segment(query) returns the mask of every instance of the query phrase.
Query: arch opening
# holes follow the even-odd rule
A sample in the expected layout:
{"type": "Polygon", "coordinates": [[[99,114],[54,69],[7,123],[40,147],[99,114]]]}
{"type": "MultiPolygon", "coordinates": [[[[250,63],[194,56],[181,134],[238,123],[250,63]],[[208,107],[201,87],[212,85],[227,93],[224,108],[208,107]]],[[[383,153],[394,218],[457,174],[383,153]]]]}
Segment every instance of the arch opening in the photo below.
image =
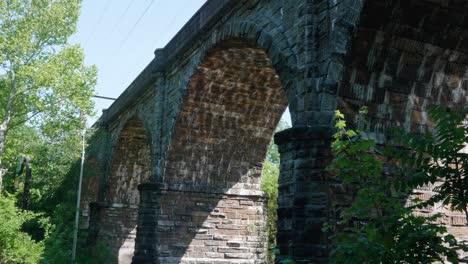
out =
{"type": "MultiPolygon", "coordinates": [[[[171,184],[207,185],[224,190],[238,184],[242,177],[254,172],[253,167],[260,167],[266,153],[266,149],[276,126],[287,105],[287,100],[280,81],[267,54],[260,48],[238,39],[231,39],[217,46],[208,54],[191,79],[181,112],[175,125],[173,137],[166,167],[166,174],[171,176],[165,180],[171,184]]],[[[258,189],[258,182],[243,179],[253,186],[242,185],[242,188],[258,189]]]]}
{"type": "Polygon", "coordinates": [[[125,125],[120,134],[115,147],[108,178],[104,204],[100,211],[100,226],[98,238],[106,243],[110,249],[113,261],[120,264],[131,263],[134,252],[138,215],[139,197],[138,185],[149,182],[152,168],[151,159],[151,150],[149,137],[142,121],[136,118],[131,118],[125,125]]]}
{"type": "Polygon", "coordinates": [[[229,39],[217,45],[208,53],[191,78],[181,109],[175,124],[166,163],[164,181],[167,187],[160,201],[161,205],[158,235],[160,242],[160,263],[188,263],[193,260],[208,259],[221,262],[228,259],[234,263],[248,259],[254,263],[264,263],[266,255],[265,198],[261,190],[261,180],[262,166],[274,131],[288,104],[286,94],[279,77],[270,59],[264,50],[253,44],[240,39],[229,39]]]}

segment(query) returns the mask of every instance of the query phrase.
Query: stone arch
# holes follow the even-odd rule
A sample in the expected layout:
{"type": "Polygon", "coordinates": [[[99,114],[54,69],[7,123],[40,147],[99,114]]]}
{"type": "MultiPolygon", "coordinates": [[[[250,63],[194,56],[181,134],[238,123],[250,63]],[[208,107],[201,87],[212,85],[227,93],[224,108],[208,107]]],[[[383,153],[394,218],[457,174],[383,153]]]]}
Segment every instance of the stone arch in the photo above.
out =
{"type": "Polygon", "coordinates": [[[277,23],[266,17],[262,17],[261,20],[266,21],[270,21],[267,26],[263,27],[252,21],[238,21],[226,24],[212,32],[209,38],[210,41],[207,42],[202,49],[201,63],[204,59],[211,51],[214,48],[227,40],[237,38],[251,43],[260,48],[266,53],[282,82],[283,86],[286,90],[290,84],[290,75],[297,71],[298,59],[289,38],[282,30],[282,25],[277,23]]]}
{"type": "MultiPolygon", "coordinates": [[[[288,99],[291,100],[294,95],[294,86],[298,84],[295,81],[300,73],[298,67],[299,60],[297,56],[297,52],[293,51],[291,40],[282,29],[282,25],[274,21],[269,17],[261,16],[257,19],[270,22],[263,27],[253,21],[247,20],[238,20],[229,23],[223,24],[212,30],[199,47],[197,47],[198,50],[192,59],[191,65],[196,65],[187,70],[185,76],[190,77],[194,75],[198,69],[198,65],[202,64],[208,54],[216,47],[220,44],[230,39],[241,39],[261,49],[266,53],[280,80],[283,88],[288,94],[288,99]]],[[[189,83],[192,78],[183,78],[182,86],[189,88],[189,83]]],[[[187,92],[187,88],[182,92],[187,92]]],[[[185,93],[180,95],[184,97],[185,93]]]]}
{"type": "MultiPolygon", "coordinates": [[[[193,55],[191,65],[195,65],[195,67],[189,67],[187,71],[181,79],[178,84],[188,89],[181,89],[179,100],[182,101],[190,87],[191,77],[195,75],[199,65],[201,65],[210,52],[222,43],[234,39],[242,40],[264,51],[279,78],[281,85],[287,96],[288,102],[294,102],[297,83],[298,77],[301,73],[298,65],[299,61],[297,54],[292,47],[291,39],[282,28],[281,24],[267,16],[259,15],[257,20],[270,21],[266,25],[262,26],[255,22],[250,20],[237,20],[224,24],[212,30],[204,40],[201,46],[197,47],[198,51],[193,55]]],[[[296,113],[290,109],[292,123],[294,124],[296,113]]],[[[172,118],[176,120],[180,116],[178,112],[174,111],[172,118]]],[[[171,129],[174,132],[174,123],[171,129]]],[[[165,170],[164,165],[161,170],[165,170]]]]}
{"type": "MultiPolygon", "coordinates": [[[[216,144],[221,147],[218,151],[235,153],[239,162],[234,166],[228,158],[221,166],[216,168],[220,171],[229,171],[242,166],[241,155],[245,154],[233,145],[226,149],[228,144],[249,138],[256,140],[250,144],[259,146],[259,153],[254,153],[260,158],[252,158],[261,163],[265,155],[266,147],[270,140],[274,129],[287,105],[287,100],[280,80],[273,66],[272,62],[261,48],[253,44],[240,39],[229,39],[217,45],[206,55],[204,60],[198,67],[189,84],[188,90],[183,101],[181,111],[175,125],[166,165],[166,173],[170,178],[166,177],[165,182],[179,184],[187,182],[187,173],[197,172],[201,174],[190,180],[192,183],[212,185],[218,182],[223,188],[231,187],[231,183],[226,186],[211,176],[215,168],[206,167],[210,158],[217,159],[218,156],[203,156],[203,162],[198,161],[201,154],[207,151],[216,151],[207,146],[216,144]],[[171,175],[185,175],[180,178],[175,178],[171,175]],[[189,163],[196,167],[188,167],[189,163]],[[185,159],[192,158],[190,162],[185,159]]],[[[239,179],[234,179],[233,183],[237,183],[239,179]]],[[[228,176],[224,181],[230,181],[228,176]]]]}
{"type": "Polygon", "coordinates": [[[104,200],[104,202],[100,211],[99,238],[107,243],[112,253],[113,261],[120,263],[130,263],[133,256],[138,216],[139,198],[138,186],[143,183],[147,183],[151,181],[152,162],[152,150],[150,136],[143,122],[139,117],[130,117],[125,123],[118,135],[113,151],[112,157],[109,168],[104,200]]]}
{"type": "Polygon", "coordinates": [[[266,242],[264,234],[264,199],[260,187],[262,163],[265,158],[267,148],[277,124],[288,103],[286,93],[275,66],[266,51],[254,42],[239,38],[228,38],[218,43],[208,52],[191,77],[178,117],[175,123],[166,161],[164,182],[167,189],[162,199],[160,212],[166,219],[159,224],[168,224],[159,232],[160,254],[167,259],[160,259],[161,263],[184,263],[194,258],[211,258],[218,261],[225,258],[237,261],[247,258],[261,261],[265,253],[266,242]],[[198,243],[213,244],[213,246],[197,248],[198,243]],[[178,226],[174,224],[181,219],[185,219],[186,224],[178,226]]]}
{"type": "Polygon", "coordinates": [[[150,181],[152,165],[151,158],[151,140],[143,122],[138,117],[131,117],[125,124],[119,134],[115,147],[110,167],[108,182],[108,192],[106,196],[106,200],[111,203],[134,205],[138,205],[138,185],[150,181]]]}

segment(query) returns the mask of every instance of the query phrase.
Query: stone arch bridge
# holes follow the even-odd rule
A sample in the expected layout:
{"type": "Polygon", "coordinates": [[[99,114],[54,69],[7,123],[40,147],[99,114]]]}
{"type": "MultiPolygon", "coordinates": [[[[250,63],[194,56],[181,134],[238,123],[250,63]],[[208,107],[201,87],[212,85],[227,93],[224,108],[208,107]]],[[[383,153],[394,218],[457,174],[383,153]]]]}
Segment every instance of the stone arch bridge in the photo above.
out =
{"type": "MultiPolygon", "coordinates": [[[[274,136],[281,154],[277,241],[282,256],[289,256],[298,263],[326,263],[329,246],[326,234],[321,231],[322,224],[334,217],[329,205],[346,197],[346,193],[328,180],[324,169],[330,159],[329,147],[334,111],[339,108],[352,120],[359,106],[369,106],[369,125],[363,129],[383,144],[385,128],[397,126],[421,132],[432,127],[425,110],[430,104],[461,105],[467,104],[468,78],[468,2],[464,0],[218,0],[208,0],[204,5],[166,46],[155,51],[155,57],[109,109],[105,111],[97,124],[97,131],[91,143],[94,150],[88,155],[83,204],[84,228],[88,228],[90,244],[99,239],[108,242],[117,263],[265,263],[266,246],[265,225],[265,199],[260,189],[262,162],[276,125],[288,105],[293,127],[274,136]]],[[[449,212],[444,221],[458,236],[467,236],[464,217],[449,212]]],[[[430,190],[419,190],[418,195],[426,198],[430,190]]]]}

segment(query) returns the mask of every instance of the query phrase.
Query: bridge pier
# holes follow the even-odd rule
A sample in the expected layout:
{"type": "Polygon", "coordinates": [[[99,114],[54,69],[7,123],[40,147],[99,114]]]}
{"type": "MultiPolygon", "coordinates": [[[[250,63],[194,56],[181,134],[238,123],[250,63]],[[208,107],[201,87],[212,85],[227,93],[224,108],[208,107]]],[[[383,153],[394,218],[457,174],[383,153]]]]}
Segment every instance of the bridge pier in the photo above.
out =
{"type": "Polygon", "coordinates": [[[100,215],[100,207],[101,209],[100,203],[96,202],[93,202],[89,203],[89,222],[88,227],[89,225],[87,239],[87,244],[91,246],[94,246],[98,240],[100,215]]]}
{"type": "Polygon", "coordinates": [[[135,205],[115,204],[99,202],[90,203],[90,214],[88,234],[87,238],[88,244],[94,246],[99,241],[104,242],[110,252],[112,257],[112,261],[124,264],[130,263],[133,255],[136,232],[134,223],[136,223],[138,217],[137,213],[138,209],[135,205]]]}
{"type": "Polygon", "coordinates": [[[140,200],[138,216],[137,235],[135,243],[135,252],[131,263],[140,264],[153,264],[158,263],[158,248],[159,242],[156,230],[157,230],[157,224],[158,212],[160,207],[158,201],[159,192],[161,188],[161,184],[148,183],[144,184],[140,184],[138,187],[140,195],[140,200]]]}
{"type": "Polygon", "coordinates": [[[331,215],[329,193],[329,183],[325,169],[331,157],[330,146],[332,129],[328,127],[294,127],[275,134],[275,142],[278,146],[281,157],[279,184],[278,213],[278,225],[277,242],[280,253],[279,259],[292,259],[299,263],[327,263],[329,250],[328,234],[322,231],[323,224],[327,222],[331,215]]]}
{"type": "Polygon", "coordinates": [[[170,187],[159,184],[141,184],[139,188],[141,197],[135,254],[132,263],[172,264],[185,263],[204,263],[259,264],[264,263],[267,246],[267,241],[265,233],[265,199],[260,192],[237,192],[235,188],[230,191],[223,192],[215,188],[203,188],[199,190],[188,186],[170,187]]]}

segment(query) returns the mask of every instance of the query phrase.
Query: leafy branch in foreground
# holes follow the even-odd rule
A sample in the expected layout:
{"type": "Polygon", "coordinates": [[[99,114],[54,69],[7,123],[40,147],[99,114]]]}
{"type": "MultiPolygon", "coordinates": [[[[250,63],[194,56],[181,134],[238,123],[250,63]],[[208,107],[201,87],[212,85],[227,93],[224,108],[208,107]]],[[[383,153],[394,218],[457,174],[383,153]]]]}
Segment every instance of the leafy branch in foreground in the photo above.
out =
{"type": "MultiPolygon", "coordinates": [[[[401,173],[395,173],[396,168],[384,151],[377,146],[374,140],[366,138],[364,134],[347,128],[343,113],[336,111],[336,121],[335,125],[338,131],[334,136],[335,140],[332,145],[332,150],[335,156],[329,167],[330,172],[336,176],[336,184],[341,185],[347,190],[350,197],[344,202],[333,204],[339,218],[335,223],[331,223],[324,229],[333,229],[335,234],[332,238],[334,245],[331,254],[330,263],[431,263],[437,261],[443,262],[447,260],[453,263],[458,263],[457,249],[464,249],[451,234],[447,234],[446,228],[437,224],[438,215],[427,217],[413,215],[412,208],[404,208],[404,201],[412,187],[425,184],[424,180],[415,180],[409,185],[401,173]]],[[[365,108],[360,114],[366,114],[365,108]]]]}
{"type": "Polygon", "coordinates": [[[429,206],[433,206],[437,203],[441,202],[443,206],[447,206],[453,211],[458,211],[463,213],[468,220],[468,150],[467,146],[468,140],[468,124],[466,124],[466,119],[468,111],[464,110],[458,111],[454,111],[448,108],[440,107],[433,107],[429,109],[429,113],[435,124],[435,133],[428,133],[417,135],[406,133],[401,139],[401,144],[407,148],[395,152],[399,161],[404,169],[405,174],[414,184],[436,186],[431,190],[435,193],[429,200],[418,203],[416,207],[421,208],[429,206]],[[440,185],[435,185],[438,181],[440,185]]]}

